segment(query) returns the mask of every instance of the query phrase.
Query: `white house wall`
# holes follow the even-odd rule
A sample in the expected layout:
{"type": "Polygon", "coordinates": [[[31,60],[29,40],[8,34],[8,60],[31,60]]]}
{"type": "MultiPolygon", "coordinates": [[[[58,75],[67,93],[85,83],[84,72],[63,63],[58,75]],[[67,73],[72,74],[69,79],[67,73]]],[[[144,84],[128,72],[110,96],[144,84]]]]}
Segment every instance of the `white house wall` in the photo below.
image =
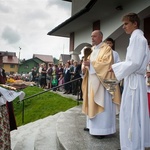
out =
{"type": "MultiPolygon", "coordinates": [[[[122,34],[118,37],[115,39],[115,49],[118,53],[120,57],[120,58],[122,61],[126,59],[125,58],[127,47],[129,43],[129,41],[130,35],[127,35],[124,31],[123,34],[122,34]]],[[[141,28],[143,31],[143,22],[141,22],[141,28]]],[[[122,28],[121,26],[121,30],[124,30],[122,28]]]]}
{"type": "Polygon", "coordinates": [[[122,11],[116,11],[116,15],[112,16],[110,15],[109,17],[102,20],[101,21],[101,30],[104,34],[104,39],[106,39],[108,37],[115,31],[120,27],[121,27],[122,23],[122,16],[130,12],[138,13],[140,12],[148,6],[150,6],[150,0],[138,0],[135,2],[136,1],[131,1],[130,5],[128,5],[124,6],[122,11]]]}
{"type": "Polygon", "coordinates": [[[69,54],[71,54],[71,58],[75,60],[79,61],[79,60],[83,55],[81,51],[85,45],[86,46],[87,44],[91,44],[91,36],[92,28],[88,26],[88,27],[85,28],[77,31],[76,33],[75,31],[75,36],[74,43],[75,49],[72,54],[72,52],[69,54]]]}
{"type": "Polygon", "coordinates": [[[117,51],[119,55],[121,60],[124,61],[125,60],[126,50],[129,43],[129,35],[128,35],[124,33],[125,34],[120,35],[120,37],[118,37],[115,41],[115,51],[117,51]]]}
{"type": "Polygon", "coordinates": [[[88,27],[78,31],[79,32],[75,32],[75,40],[74,45],[75,43],[75,48],[82,43],[87,43],[91,44],[91,36],[92,28],[93,27],[89,26],[88,27]]]}
{"type": "MultiPolygon", "coordinates": [[[[131,12],[139,13],[146,8],[148,7],[146,6],[150,6],[150,0],[138,0],[135,2],[136,1],[131,1],[130,6],[129,3],[125,6],[124,6],[122,11],[117,11],[116,9],[116,15],[112,16],[111,17],[111,13],[109,17],[108,17],[102,20],[100,20],[100,26],[101,30],[103,33],[104,34],[103,39],[104,40],[108,37],[110,36],[111,37],[115,40],[115,50],[119,53],[121,60],[123,60],[125,59],[126,49],[128,44],[129,36],[125,34],[122,28],[122,24],[121,20],[123,15],[128,13],[131,12]]],[[[75,32],[75,39],[74,43],[75,49],[82,43],[90,43],[91,45],[91,38],[92,26],[92,22],[90,27],[89,25],[87,28],[82,29],[77,32],[75,32]]],[[[149,14],[150,16],[150,11],[149,14]]]]}

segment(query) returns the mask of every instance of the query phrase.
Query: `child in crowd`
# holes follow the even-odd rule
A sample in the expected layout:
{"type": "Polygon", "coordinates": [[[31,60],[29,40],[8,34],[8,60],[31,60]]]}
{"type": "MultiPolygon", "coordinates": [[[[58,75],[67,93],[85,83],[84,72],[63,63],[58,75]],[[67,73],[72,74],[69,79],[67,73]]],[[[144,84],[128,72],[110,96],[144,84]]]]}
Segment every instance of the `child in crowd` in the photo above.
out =
{"type": "Polygon", "coordinates": [[[60,74],[60,76],[58,80],[58,86],[60,86],[59,89],[60,92],[63,92],[64,91],[64,87],[59,85],[65,84],[64,83],[64,79],[63,74],[60,74]]]}

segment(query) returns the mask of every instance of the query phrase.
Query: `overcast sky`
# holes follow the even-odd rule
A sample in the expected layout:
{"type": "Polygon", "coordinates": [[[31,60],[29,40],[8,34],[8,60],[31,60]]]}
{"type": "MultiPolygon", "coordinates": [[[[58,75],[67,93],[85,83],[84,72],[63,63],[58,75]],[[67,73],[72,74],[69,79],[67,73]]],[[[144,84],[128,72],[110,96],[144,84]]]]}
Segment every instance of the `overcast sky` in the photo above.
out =
{"type": "Polygon", "coordinates": [[[59,58],[60,54],[69,54],[69,39],[60,37],[53,36],[49,36],[46,34],[58,25],[63,22],[71,16],[71,3],[60,0],[0,0],[0,51],[16,52],[17,57],[19,57],[19,47],[21,47],[20,56],[21,59],[29,59],[33,57],[33,54],[38,54],[51,55],[56,58],[59,58]]]}

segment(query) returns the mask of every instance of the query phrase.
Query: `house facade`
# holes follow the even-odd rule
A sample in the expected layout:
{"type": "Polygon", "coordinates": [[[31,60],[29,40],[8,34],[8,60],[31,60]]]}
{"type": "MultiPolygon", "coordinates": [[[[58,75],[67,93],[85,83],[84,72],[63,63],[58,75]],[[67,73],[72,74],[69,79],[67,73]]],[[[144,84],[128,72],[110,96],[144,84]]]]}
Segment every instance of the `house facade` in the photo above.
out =
{"type": "Polygon", "coordinates": [[[44,63],[43,61],[37,58],[33,58],[29,59],[23,62],[19,65],[19,68],[18,73],[21,74],[26,74],[30,72],[31,72],[31,71],[35,66],[38,70],[39,66],[39,64],[44,63]]]}
{"type": "Polygon", "coordinates": [[[133,12],[138,14],[141,20],[141,24],[140,28],[144,31],[145,36],[149,42],[150,40],[150,27],[149,29],[150,23],[150,0],[121,0],[123,1],[117,0],[106,1],[100,0],[64,0],[72,3],[72,16],[56,27],[50,31],[49,30],[48,35],[66,37],[70,38],[70,46],[69,51],[71,55],[71,59],[78,60],[82,49],[89,44],[91,44],[91,32],[96,29],[100,29],[102,31],[103,35],[103,40],[104,40],[109,37],[113,38],[115,41],[115,50],[119,53],[121,60],[125,60],[126,49],[128,45],[129,41],[129,35],[126,35],[126,34],[122,28],[122,16],[123,16],[128,13],[133,12]]]}
{"type": "Polygon", "coordinates": [[[24,74],[31,72],[31,70],[35,67],[38,69],[40,65],[40,64],[45,63],[48,67],[48,63],[53,63],[53,57],[50,55],[33,54],[33,58],[23,61],[19,66],[18,73],[22,74],[26,73],[24,74]]]}
{"type": "Polygon", "coordinates": [[[17,57],[15,52],[0,51],[0,65],[1,63],[3,68],[7,74],[13,74],[17,72],[18,72],[18,61],[19,61],[17,57]]]}

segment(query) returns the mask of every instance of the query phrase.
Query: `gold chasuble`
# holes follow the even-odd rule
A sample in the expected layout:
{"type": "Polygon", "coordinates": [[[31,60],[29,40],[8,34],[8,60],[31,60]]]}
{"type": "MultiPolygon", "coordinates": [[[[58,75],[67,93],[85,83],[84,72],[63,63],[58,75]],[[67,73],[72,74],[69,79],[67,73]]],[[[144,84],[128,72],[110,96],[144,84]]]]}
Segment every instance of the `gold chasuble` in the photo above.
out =
{"type": "MultiPolygon", "coordinates": [[[[108,70],[112,67],[110,66],[114,63],[113,56],[113,52],[111,48],[105,43],[101,44],[99,52],[95,59],[91,61],[92,65],[95,70],[95,71],[100,83],[99,88],[101,88],[102,89],[100,93],[101,96],[99,97],[100,101],[100,103],[95,102],[94,97],[95,97],[94,90],[90,85],[90,89],[88,89],[89,87],[89,74],[88,67],[84,75],[82,83],[83,98],[83,102],[82,111],[84,113],[91,118],[95,117],[97,114],[103,112],[105,108],[104,107],[104,99],[105,101],[104,92],[103,88],[104,89],[106,90],[107,85],[103,82],[105,78],[106,79],[115,79],[115,76],[113,72],[108,72],[108,70]]],[[[111,100],[119,107],[117,108],[119,111],[120,103],[120,90],[118,85],[116,85],[116,89],[115,91],[114,98],[111,100]]],[[[89,57],[90,59],[90,56],[89,57]]]]}

